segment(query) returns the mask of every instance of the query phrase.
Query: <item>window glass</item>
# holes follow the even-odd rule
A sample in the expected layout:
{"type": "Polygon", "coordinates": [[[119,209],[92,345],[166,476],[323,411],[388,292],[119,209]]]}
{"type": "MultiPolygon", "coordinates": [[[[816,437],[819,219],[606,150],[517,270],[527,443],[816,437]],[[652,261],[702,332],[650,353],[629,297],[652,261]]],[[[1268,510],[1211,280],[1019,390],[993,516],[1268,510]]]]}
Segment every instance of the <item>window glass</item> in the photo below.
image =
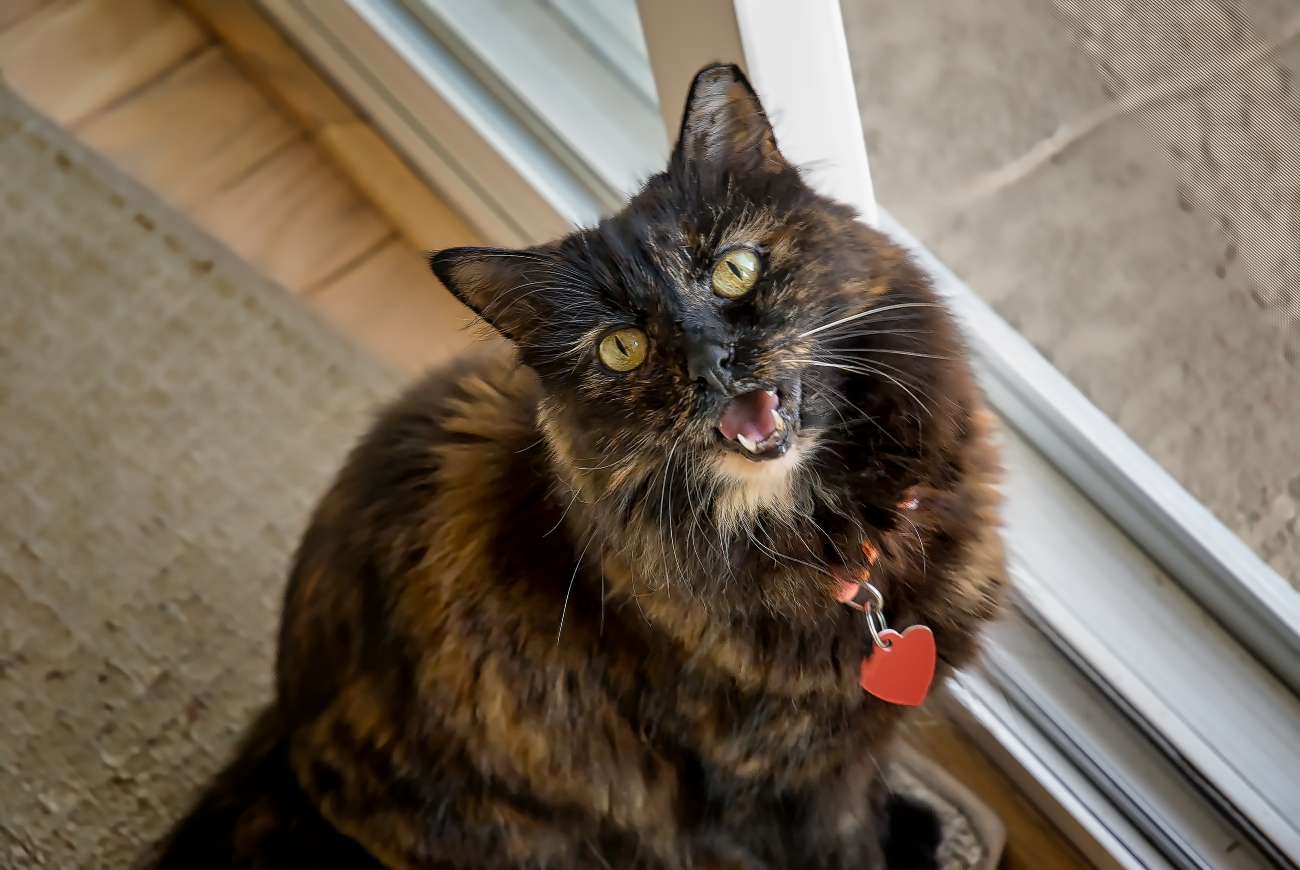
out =
{"type": "Polygon", "coordinates": [[[1283,41],[1298,25],[1294,4],[1189,0],[1185,3],[1097,4],[1067,0],[956,4],[942,0],[847,0],[842,5],[878,199],[1170,473],[1293,585],[1300,585],[1300,320],[1300,102],[1290,84],[1300,52],[1283,41]]]}
{"type": "Polygon", "coordinates": [[[408,4],[425,21],[438,28],[440,37],[469,54],[472,67],[503,97],[530,116],[564,150],[622,197],[636,190],[648,175],[663,168],[668,151],[635,0],[409,0],[408,4]]]}

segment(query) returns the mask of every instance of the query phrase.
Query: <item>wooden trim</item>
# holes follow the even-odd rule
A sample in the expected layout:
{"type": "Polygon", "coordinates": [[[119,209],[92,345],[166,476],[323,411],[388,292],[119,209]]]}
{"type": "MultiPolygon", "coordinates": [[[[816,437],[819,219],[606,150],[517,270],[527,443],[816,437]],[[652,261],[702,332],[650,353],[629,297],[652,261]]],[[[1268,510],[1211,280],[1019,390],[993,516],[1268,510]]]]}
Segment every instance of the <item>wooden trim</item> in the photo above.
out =
{"type": "Polygon", "coordinates": [[[1054,825],[1014,783],[960,728],[942,716],[922,710],[904,736],[906,743],[934,762],[981,798],[998,814],[1008,831],[1007,843],[999,867],[1003,870],[1092,870],[1094,865],[1079,853],[1054,825]]]}
{"type": "Polygon", "coordinates": [[[0,64],[6,83],[47,116],[66,127],[72,127],[99,111],[125,99],[201,50],[209,43],[199,28],[168,0],[58,0],[31,11],[0,33],[0,64]]]}
{"type": "Polygon", "coordinates": [[[425,250],[449,246],[482,244],[482,237],[459,213],[450,208],[386,141],[379,132],[344,99],[315,67],[289,42],[251,0],[175,0],[220,40],[236,65],[318,144],[338,166],[415,247],[425,250]]]}

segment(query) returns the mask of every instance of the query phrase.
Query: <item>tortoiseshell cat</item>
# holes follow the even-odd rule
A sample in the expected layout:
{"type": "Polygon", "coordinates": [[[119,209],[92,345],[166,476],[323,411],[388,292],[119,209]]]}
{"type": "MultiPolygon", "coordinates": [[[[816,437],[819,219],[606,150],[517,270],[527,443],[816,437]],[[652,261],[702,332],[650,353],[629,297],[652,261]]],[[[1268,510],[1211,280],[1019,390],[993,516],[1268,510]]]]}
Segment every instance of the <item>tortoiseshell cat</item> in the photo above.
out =
{"type": "Polygon", "coordinates": [[[898,247],[807,187],[781,155],[758,99],[735,66],[713,66],[697,75],[672,160],[618,215],[552,243],[521,251],[460,248],[432,256],[440,280],[512,343],[512,351],[486,352],[434,373],[383,414],[322,502],[299,550],[287,593],[278,660],[278,700],[256,725],[241,754],[172,837],[161,867],[619,868],[918,868],[934,866],[937,822],[923,807],[888,797],[877,765],[906,709],[869,696],[858,683],[872,643],[864,614],[837,601],[844,576],[870,576],[894,628],[924,623],[934,631],[939,679],[974,656],[978,626],[995,612],[1004,575],[993,489],[997,465],[956,331],[924,276],[898,247]]]}

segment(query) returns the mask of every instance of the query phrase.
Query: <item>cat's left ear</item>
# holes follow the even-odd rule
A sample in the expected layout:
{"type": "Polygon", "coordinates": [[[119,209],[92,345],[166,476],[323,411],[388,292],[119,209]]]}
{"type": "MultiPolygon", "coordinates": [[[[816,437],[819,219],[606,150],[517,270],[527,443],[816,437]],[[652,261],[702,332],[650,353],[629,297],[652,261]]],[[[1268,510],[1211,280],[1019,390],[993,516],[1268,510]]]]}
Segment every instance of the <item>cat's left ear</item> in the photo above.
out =
{"type": "Polygon", "coordinates": [[[704,68],[696,75],[689,93],[677,144],[672,157],[673,166],[680,168],[695,167],[721,173],[730,170],[779,172],[789,167],[778,149],[772,127],[757,95],[741,70],[735,64],[719,64],[704,68]]]}
{"type": "Polygon", "coordinates": [[[533,252],[483,247],[460,247],[434,252],[429,259],[431,269],[446,288],[504,336],[513,341],[520,341],[538,321],[543,301],[538,291],[544,289],[549,272],[545,258],[533,252]]]}

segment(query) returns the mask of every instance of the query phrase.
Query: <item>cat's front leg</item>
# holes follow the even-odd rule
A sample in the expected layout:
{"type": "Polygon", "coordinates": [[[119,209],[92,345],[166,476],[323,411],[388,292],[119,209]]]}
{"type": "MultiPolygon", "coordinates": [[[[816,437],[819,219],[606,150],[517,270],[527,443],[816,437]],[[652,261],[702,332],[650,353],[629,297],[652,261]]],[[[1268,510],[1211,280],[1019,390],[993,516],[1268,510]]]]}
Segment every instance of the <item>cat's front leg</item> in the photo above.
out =
{"type": "Polygon", "coordinates": [[[803,796],[800,816],[803,822],[797,846],[799,866],[842,870],[886,870],[882,842],[883,795],[878,785],[881,779],[874,763],[854,765],[836,776],[810,786],[803,796]]]}
{"type": "Polygon", "coordinates": [[[805,823],[798,844],[799,858],[792,866],[832,870],[938,870],[937,851],[941,833],[937,816],[923,804],[891,793],[875,762],[870,760],[805,794],[802,814],[805,823]]]}

